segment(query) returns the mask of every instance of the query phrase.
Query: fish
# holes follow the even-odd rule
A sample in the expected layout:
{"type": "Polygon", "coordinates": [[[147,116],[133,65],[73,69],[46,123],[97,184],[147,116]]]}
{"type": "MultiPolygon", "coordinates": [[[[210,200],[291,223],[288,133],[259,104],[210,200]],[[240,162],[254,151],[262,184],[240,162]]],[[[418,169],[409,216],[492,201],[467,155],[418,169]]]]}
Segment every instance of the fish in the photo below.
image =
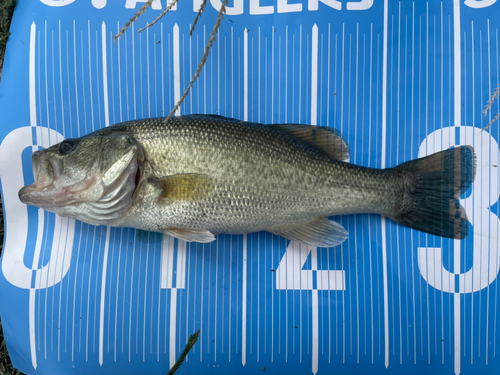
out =
{"type": "Polygon", "coordinates": [[[23,187],[19,192],[20,202],[93,225],[134,228],[138,230],[159,232],[190,242],[210,243],[220,234],[246,234],[265,231],[314,247],[336,247],[348,239],[348,233],[340,223],[330,220],[331,216],[363,213],[380,214],[402,225],[427,233],[446,238],[462,239],[468,236],[470,224],[460,198],[471,186],[475,178],[476,159],[472,146],[458,146],[418,159],[407,161],[393,168],[379,169],[365,167],[349,163],[349,147],[339,131],[325,127],[296,124],[260,124],[214,115],[187,115],[169,118],[151,118],[122,122],[96,131],[80,138],[70,138],[48,148],[36,151],[32,155],[34,183],[23,187]]]}

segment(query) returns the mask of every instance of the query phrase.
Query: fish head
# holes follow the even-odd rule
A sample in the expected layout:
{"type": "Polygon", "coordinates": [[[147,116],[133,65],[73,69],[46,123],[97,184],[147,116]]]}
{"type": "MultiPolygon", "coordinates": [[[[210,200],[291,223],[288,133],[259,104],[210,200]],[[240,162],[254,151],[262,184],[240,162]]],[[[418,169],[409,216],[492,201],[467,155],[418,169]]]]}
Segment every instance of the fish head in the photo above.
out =
{"type": "Polygon", "coordinates": [[[19,192],[19,197],[22,202],[31,205],[53,212],[61,216],[75,218],[91,224],[108,224],[119,217],[130,204],[140,175],[140,168],[144,161],[144,154],[141,146],[134,138],[126,133],[103,131],[84,137],[76,139],[67,139],[49,148],[34,152],[32,156],[32,166],[35,183],[24,187],[19,192]]]}

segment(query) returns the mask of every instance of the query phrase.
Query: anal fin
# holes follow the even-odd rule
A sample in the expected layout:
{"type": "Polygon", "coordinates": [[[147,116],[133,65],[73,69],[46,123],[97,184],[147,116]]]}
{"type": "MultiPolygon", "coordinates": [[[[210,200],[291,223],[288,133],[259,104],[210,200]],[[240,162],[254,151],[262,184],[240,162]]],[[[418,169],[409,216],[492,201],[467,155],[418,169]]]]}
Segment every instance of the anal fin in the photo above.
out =
{"type": "Polygon", "coordinates": [[[335,247],[343,243],[348,237],[348,233],[341,224],[324,218],[320,218],[298,227],[290,228],[286,228],[270,231],[274,234],[312,246],[317,247],[335,247]]]}
{"type": "Polygon", "coordinates": [[[192,242],[209,243],[215,241],[215,235],[207,230],[182,229],[171,228],[169,229],[163,230],[163,233],[188,242],[192,242]]]}

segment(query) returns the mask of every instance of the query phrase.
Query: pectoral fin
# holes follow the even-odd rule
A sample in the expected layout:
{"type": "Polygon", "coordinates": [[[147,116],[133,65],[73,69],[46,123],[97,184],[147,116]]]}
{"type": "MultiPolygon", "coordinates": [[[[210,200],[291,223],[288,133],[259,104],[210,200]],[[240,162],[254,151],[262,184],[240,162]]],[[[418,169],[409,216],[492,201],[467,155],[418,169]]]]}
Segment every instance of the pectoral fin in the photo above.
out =
{"type": "Polygon", "coordinates": [[[163,233],[188,242],[194,242],[207,243],[214,242],[215,238],[214,234],[207,230],[180,229],[168,229],[163,231],[163,233]]]}
{"type": "Polygon", "coordinates": [[[160,178],[157,183],[160,185],[161,191],[159,198],[159,203],[166,203],[172,201],[177,201],[181,200],[186,201],[199,201],[211,195],[214,190],[214,184],[212,179],[210,176],[203,174],[177,174],[160,178]]]}
{"type": "Polygon", "coordinates": [[[288,239],[297,241],[315,247],[335,247],[343,243],[348,238],[348,233],[341,224],[324,218],[320,218],[301,226],[292,228],[286,228],[270,231],[273,233],[279,235],[288,239]]]}

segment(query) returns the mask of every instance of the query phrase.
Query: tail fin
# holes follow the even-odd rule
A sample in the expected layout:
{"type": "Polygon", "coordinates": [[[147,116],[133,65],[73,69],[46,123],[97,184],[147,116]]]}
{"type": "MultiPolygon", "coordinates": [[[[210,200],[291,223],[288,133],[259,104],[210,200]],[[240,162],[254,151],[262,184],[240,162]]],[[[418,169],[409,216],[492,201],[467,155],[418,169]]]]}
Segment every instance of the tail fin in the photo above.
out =
{"type": "Polygon", "coordinates": [[[459,202],[460,196],[469,189],[475,177],[476,159],[473,148],[469,146],[462,146],[436,153],[426,157],[401,164],[394,169],[401,172],[404,183],[404,192],[402,202],[389,217],[406,226],[428,233],[449,238],[464,239],[468,234],[469,227],[466,212],[459,202]]]}

